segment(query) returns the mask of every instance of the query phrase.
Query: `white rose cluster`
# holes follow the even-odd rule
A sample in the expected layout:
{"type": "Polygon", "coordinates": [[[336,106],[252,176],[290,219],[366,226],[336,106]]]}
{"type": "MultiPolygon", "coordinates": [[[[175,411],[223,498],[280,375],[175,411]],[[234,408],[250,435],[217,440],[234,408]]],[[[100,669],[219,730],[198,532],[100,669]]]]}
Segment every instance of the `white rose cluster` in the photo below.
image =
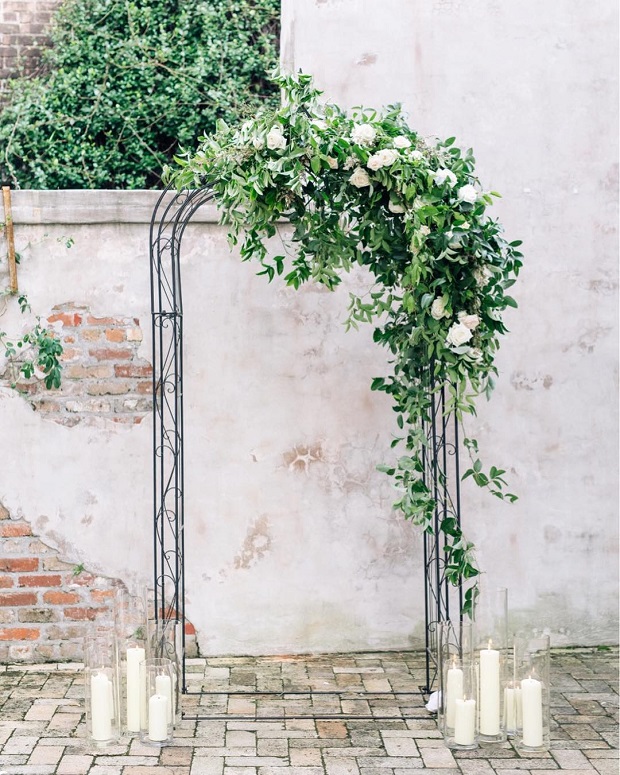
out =
{"type": "Polygon", "coordinates": [[[390,166],[398,159],[398,153],[393,149],[383,149],[370,156],[367,163],[367,167],[373,171],[377,171],[383,167],[390,166]]]}
{"type": "Polygon", "coordinates": [[[472,331],[476,329],[480,322],[478,315],[474,314],[468,314],[462,311],[457,314],[458,321],[472,331]]]}
{"type": "Polygon", "coordinates": [[[355,144],[366,147],[370,147],[374,144],[376,137],[376,130],[371,124],[356,124],[353,129],[351,135],[351,139],[355,144]]]}
{"type": "Polygon", "coordinates": [[[401,149],[405,149],[411,147],[411,141],[405,136],[398,136],[393,139],[393,144],[395,148],[401,149]]]}

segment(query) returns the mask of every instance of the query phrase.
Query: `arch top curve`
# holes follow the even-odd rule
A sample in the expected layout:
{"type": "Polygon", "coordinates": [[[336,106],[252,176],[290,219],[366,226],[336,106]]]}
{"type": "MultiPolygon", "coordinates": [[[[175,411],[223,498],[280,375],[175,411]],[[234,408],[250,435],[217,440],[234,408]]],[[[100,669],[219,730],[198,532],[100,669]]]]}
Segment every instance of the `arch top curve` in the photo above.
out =
{"type": "Polygon", "coordinates": [[[214,191],[207,185],[194,189],[178,189],[170,183],[162,192],[154,208],[150,226],[150,267],[151,289],[151,313],[168,316],[182,313],[182,298],[180,264],[180,255],[182,238],[187,226],[200,208],[214,199],[214,191]]]}

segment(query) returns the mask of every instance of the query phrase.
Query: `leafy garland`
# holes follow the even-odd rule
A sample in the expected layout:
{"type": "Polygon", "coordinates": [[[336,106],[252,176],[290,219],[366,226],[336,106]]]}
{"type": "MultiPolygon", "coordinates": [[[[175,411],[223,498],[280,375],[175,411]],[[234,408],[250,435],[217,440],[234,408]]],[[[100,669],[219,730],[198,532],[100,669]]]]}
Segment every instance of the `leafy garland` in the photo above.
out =
{"type": "MultiPolygon", "coordinates": [[[[354,264],[368,268],[375,283],[364,298],[351,293],[347,326],[374,323],[374,340],[389,349],[394,373],[374,379],[371,388],[390,394],[401,434],[391,445],[406,448],[394,467],[378,466],[394,479],[401,496],[394,508],[429,532],[437,505],[423,475],[424,423],[429,421],[430,393],[447,386],[447,409],[459,418],[475,412],[475,398],[492,391],[497,370],[494,364],[500,336],[506,332],[501,312],[517,303],[507,292],[521,268],[520,241],[506,242],[501,225],[486,213],[497,193],[484,190],[475,176],[473,151],[461,152],[452,138],[432,144],[409,128],[398,104],[381,112],[357,107],[350,115],[334,104],[322,104],[310,75],[275,76],[283,94],[282,108],[263,111],[237,128],[219,122],[216,134],[202,138],[199,148],[176,159],[180,166],[166,174],[179,188],[209,185],[213,189],[233,245],[240,240],[242,260],[256,259],[269,282],[278,274],[295,289],[310,278],[333,290],[354,264]],[[271,256],[265,240],[277,234],[280,219],[291,221],[294,252],[271,256]]],[[[453,583],[478,576],[473,544],[466,539],[455,519],[447,516],[440,525],[446,539],[446,577],[453,583]]],[[[502,468],[483,472],[475,439],[463,440],[473,463],[464,475],[502,499],[514,501],[517,497],[506,491],[502,468]]],[[[466,592],[465,609],[471,609],[474,588],[466,592]]]]}

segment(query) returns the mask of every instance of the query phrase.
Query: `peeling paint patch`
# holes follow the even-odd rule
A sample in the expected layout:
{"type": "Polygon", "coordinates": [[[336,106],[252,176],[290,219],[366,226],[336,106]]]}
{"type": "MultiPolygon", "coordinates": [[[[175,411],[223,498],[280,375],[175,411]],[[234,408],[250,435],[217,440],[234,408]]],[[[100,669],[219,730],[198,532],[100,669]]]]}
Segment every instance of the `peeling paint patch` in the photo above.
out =
{"type": "Polygon", "coordinates": [[[301,473],[307,473],[311,465],[317,462],[325,462],[322,445],[319,441],[310,446],[302,445],[297,445],[291,450],[284,453],[283,458],[285,464],[289,471],[295,471],[301,473]]]}
{"type": "Polygon", "coordinates": [[[521,372],[514,372],[511,376],[510,383],[515,390],[527,390],[529,391],[537,389],[541,387],[548,390],[553,384],[553,379],[552,375],[535,375],[529,376],[521,372]]]}
{"type": "Polygon", "coordinates": [[[261,515],[249,527],[240,552],[235,557],[233,562],[235,569],[247,569],[256,564],[270,550],[272,543],[269,521],[266,515],[261,515]]]}
{"type": "Polygon", "coordinates": [[[363,53],[360,57],[356,62],[357,65],[364,66],[372,65],[376,63],[378,58],[377,54],[373,53],[363,53]]]}

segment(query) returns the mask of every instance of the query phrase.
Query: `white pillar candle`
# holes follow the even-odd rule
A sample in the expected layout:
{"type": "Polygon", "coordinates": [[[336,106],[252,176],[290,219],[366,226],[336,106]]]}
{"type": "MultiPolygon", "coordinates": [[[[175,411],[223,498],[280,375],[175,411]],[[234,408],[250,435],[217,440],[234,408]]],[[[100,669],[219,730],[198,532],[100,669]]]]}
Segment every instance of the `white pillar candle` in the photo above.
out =
{"type": "Polygon", "coordinates": [[[454,742],[460,745],[473,745],[475,741],[475,725],[476,703],[474,699],[464,699],[456,698],[455,703],[454,742]]]}
{"type": "Polygon", "coordinates": [[[500,672],[499,651],[492,649],[489,641],[489,648],[480,650],[480,734],[488,736],[497,736],[500,732],[500,672]]]}
{"type": "Polygon", "coordinates": [[[452,729],[455,725],[455,699],[463,699],[463,672],[460,668],[456,667],[456,660],[453,660],[453,666],[447,671],[446,692],[446,726],[452,729]]]}
{"type": "Polygon", "coordinates": [[[520,685],[519,685],[514,688],[515,702],[516,724],[517,729],[522,729],[522,695],[520,685]]]}
{"type": "Polygon", "coordinates": [[[91,732],[93,740],[102,741],[110,740],[112,734],[110,698],[110,687],[111,683],[105,673],[95,673],[91,675],[90,687],[91,691],[91,732]]]}
{"type": "Polygon", "coordinates": [[[127,723],[127,730],[130,732],[140,732],[141,681],[140,667],[140,663],[145,660],[145,649],[137,646],[133,646],[126,649],[126,661],[127,679],[126,683],[127,691],[126,703],[127,723]]]}
{"type": "Polygon", "coordinates": [[[173,724],[173,715],[174,711],[172,699],[172,689],[170,676],[166,675],[157,675],[155,679],[155,687],[157,695],[165,696],[168,699],[169,723],[173,724]]]}
{"type": "Polygon", "coordinates": [[[504,689],[504,725],[506,730],[514,731],[516,728],[516,699],[514,687],[512,685],[504,689]]]}
{"type": "Polygon", "coordinates": [[[529,747],[539,747],[543,745],[543,724],[542,701],[542,685],[540,681],[532,678],[521,680],[522,710],[522,737],[523,745],[529,747]]]}
{"type": "Polygon", "coordinates": [[[169,715],[168,704],[168,697],[156,694],[151,696],[148,702],[148,738],[152,741],[158,742],[165,741],[168,737],[168,719],[169,715]]]}

